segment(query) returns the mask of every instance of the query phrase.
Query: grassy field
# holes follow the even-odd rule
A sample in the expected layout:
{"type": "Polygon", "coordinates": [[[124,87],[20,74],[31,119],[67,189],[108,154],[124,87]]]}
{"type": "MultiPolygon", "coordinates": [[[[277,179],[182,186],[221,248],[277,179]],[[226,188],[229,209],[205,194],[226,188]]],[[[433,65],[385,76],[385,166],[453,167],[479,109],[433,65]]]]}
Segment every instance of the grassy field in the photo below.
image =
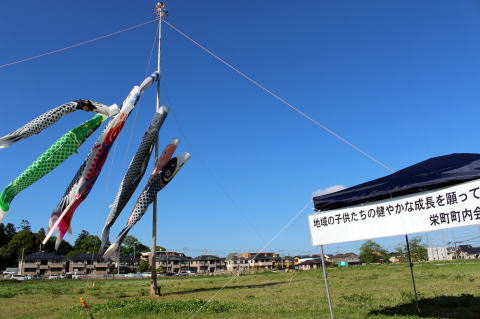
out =
{"type": "MultiPolygon", "coordinates": [[[[224,276],[170,278],[160,280],[163,296],[159,298],[148,298],[149,281],[144,279],[116,280],[68,280],[46,281],[0,282],[0,318],[89,318],[79,302],[79,297],[84,297],[91,307],[96,318],[191,318],[198,311],[193,318],[328,318],[328,307],[321,270],[291,273],[267,273],[235,277],[209,304],[205,303],[232,277],[224,276]]],[[[421,296],[420,313],[416,310],[412,295],[409,269],[407,265],[376,265],[329,269],[330,286],[336,318],[480,318],[480,262],[452,263],[416,263],[415,270],[417,286],[421,296]]]]}

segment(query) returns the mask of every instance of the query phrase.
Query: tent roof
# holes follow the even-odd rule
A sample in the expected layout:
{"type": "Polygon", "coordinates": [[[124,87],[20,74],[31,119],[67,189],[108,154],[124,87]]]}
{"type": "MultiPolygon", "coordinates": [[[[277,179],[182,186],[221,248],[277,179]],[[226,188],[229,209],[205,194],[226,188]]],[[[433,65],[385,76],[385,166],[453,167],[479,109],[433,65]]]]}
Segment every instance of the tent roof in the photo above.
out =
{"type": "Polygon", "coordinates": [[[480,154],[466,153],[456,153],[432,158],[408,167],[389,175],[352,187],[337,192],[315,197],[313,198],[315,210],[331,210],[355,205],[367,202],[375,201],[431,190],[480,178],[480,154]]]}

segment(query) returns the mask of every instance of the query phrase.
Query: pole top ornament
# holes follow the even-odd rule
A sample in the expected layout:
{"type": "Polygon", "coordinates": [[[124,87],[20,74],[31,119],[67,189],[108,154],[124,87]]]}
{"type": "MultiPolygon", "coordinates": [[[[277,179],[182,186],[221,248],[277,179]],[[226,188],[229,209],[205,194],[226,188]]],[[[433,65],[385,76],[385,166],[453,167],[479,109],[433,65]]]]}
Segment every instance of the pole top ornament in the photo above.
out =
{"type": "Polygon", "coordinates": [[[154,14],[162,19],[168,16],[168,11],[166,10],[166,6],[164,2],[163,1],[161,2],[157,2],[154,8],[153,9],[154,14]]]}

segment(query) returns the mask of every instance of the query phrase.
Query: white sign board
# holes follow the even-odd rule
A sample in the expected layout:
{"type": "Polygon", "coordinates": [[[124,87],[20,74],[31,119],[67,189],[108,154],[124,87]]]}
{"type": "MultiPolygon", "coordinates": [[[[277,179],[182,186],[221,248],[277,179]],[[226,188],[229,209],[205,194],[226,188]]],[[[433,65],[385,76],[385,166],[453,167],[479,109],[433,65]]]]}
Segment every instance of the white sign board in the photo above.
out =
{"type": "Polygon", "coordinates": [[[480,179],[434,190],[354,206],[316,213],[308,216],[309,225],[313,246],[335,243],[369,239],[432,231],[480,224],[480,179]]]}

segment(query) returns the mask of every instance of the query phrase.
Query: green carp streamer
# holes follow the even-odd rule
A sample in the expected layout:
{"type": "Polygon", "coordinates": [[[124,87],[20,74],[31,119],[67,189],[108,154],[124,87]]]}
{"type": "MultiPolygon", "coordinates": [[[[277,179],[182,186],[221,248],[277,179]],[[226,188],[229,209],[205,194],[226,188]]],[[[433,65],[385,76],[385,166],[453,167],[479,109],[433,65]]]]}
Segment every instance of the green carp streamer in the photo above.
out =
{"type": "Polygon", "coordinates": [[[0,195],[0,223],[8,211],[10,204],[14,197],[23,190],[37,181],[50,172],[78,150],[82,144],[103,122],[108,117],[104,115],[96,115],[88,121],[73,129],[65,134],[58,140],[46,151],[39,157],[20,175],[7,186],[0,195]]]}

